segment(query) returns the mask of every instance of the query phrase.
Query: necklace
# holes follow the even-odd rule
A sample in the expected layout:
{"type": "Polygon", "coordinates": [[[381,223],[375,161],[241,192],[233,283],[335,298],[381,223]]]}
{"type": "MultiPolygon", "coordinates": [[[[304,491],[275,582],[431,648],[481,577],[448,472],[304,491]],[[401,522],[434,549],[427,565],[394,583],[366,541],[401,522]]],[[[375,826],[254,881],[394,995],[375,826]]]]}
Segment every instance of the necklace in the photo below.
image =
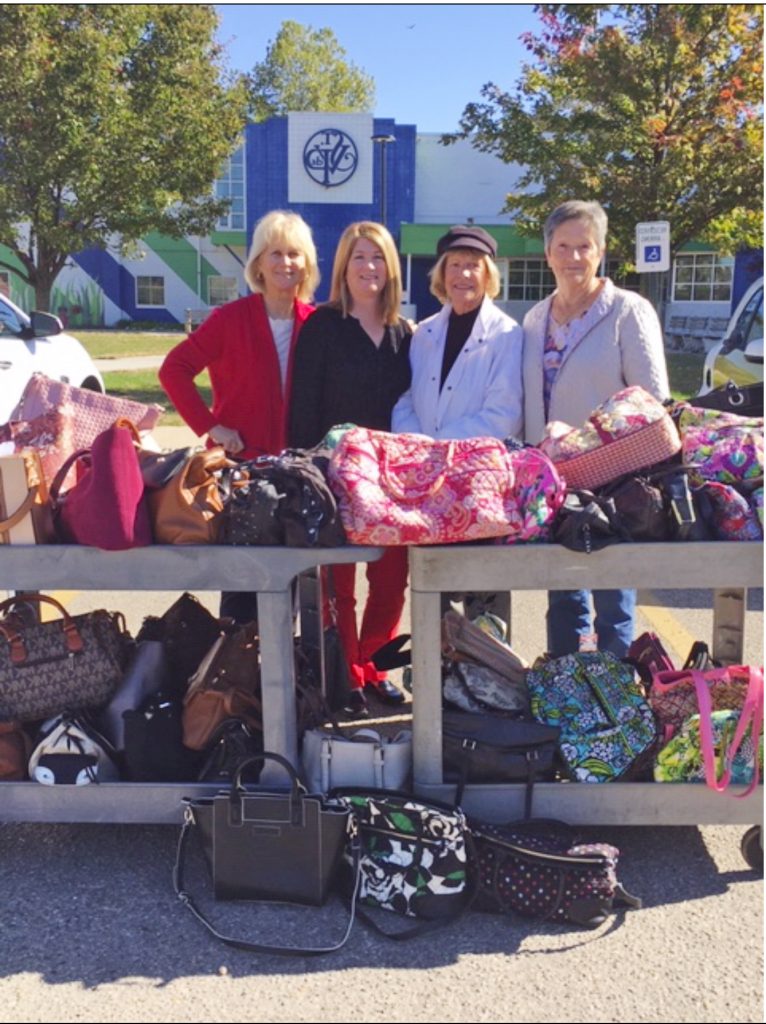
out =
{"type": "Polygon", "coordinates": [[[580,297],[573,303],[566,303],[558,291],[554,296],[551,307],[551,314],[555,322],[562,327],[581,317],[588,311],[601,289],[601,281],[598,286],[586,296],[580,297]]]}

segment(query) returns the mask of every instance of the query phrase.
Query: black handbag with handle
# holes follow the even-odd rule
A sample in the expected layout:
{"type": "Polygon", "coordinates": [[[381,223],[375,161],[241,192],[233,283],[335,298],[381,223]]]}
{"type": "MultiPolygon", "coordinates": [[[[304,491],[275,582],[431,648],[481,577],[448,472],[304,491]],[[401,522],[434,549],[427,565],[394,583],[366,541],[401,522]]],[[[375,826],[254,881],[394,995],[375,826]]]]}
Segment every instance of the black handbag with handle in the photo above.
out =
{"type": "Polygon", "coordinates": [[[265,752],[240,763],[229,789],[209,798],[185,801],[185,817],[179,840],[173,878],[176,895],[216,938],[228,945],[249,951],[285,955],[320,955],[340,949],[347,941],[354,923],[358,885],[359,845],[354,823],[346,803],[307,793],[291,763],[278,754],[265,752]],[[261,900],[317,905],[324,903],[335,880],[348,835],[353,852],[355,880],[347,928],[339,941],[320,947],[291,947],[257,943],[224,935],[202,913],[182,882],[187,838],[192,827],[197,829],[212,876],[215,897],[224,900],[261,900]],[[265,760],[277,762],[285,771],[291,784],[288,791],[269,788],[247,788],[242,781],[245,772],[265,760]]]}

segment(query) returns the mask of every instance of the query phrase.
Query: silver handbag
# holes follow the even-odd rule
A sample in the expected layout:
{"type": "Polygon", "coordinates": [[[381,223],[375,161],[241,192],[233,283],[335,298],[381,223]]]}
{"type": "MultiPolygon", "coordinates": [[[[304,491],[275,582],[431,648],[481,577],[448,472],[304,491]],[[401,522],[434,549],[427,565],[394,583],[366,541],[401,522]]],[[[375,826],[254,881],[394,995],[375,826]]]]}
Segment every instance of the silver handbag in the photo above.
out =
{"type": "Polygon", "coordinates": [[[311,792],[327,793],[332,789],[340,787],[360,787],[376,789],[402,789],[410,773],[412,764],[412,731],[403,729],[393,737],[384,737],[374,729],[365,728],[348,735],[327,732],[321,729],[307,730],[303,737],[302,766],[311,792]]]}

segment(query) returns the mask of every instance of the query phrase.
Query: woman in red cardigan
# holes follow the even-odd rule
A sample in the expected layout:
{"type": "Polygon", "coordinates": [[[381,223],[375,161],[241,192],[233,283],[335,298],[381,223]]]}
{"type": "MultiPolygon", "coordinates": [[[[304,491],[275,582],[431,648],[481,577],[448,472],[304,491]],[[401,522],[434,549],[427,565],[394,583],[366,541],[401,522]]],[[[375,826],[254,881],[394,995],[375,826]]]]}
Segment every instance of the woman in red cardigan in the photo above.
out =
{"type": "MultiPolygon", "coordinates": [[[[244,276],[253,294],[216,308],[202,325],[168,353],[159,371],[160,383],[187,424],[200,436],[207,434],[207,446],[222,445],[230,456],[245,459],[279,452],[286,446],[286,413],[291,382],[293,354],[299,329],[314,309],[310,303],[319,280],[316,251],[309,226],[295,212],[273,211],[265,215],[255,227],[244,276]],[[194,381],[205,368],[209,371],[212,388],[212,408],[208,408],[194,381]]],[[[255,617],[255,594],[223,594],[221,612],[243,623],[255,617]]]]}

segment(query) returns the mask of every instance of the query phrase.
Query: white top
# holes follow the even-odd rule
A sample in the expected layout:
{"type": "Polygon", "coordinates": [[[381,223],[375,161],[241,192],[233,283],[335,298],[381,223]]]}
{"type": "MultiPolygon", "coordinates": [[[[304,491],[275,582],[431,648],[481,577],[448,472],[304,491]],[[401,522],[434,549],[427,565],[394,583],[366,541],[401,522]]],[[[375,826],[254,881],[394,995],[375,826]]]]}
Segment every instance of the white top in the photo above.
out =
{"type": "Polygon", "coordinates": [[[269,317],[269,322],[279,361],[283,391],[285,386],[287,371],[290,346],[293,330],[293,318],[277,319],[269,317]]]}

